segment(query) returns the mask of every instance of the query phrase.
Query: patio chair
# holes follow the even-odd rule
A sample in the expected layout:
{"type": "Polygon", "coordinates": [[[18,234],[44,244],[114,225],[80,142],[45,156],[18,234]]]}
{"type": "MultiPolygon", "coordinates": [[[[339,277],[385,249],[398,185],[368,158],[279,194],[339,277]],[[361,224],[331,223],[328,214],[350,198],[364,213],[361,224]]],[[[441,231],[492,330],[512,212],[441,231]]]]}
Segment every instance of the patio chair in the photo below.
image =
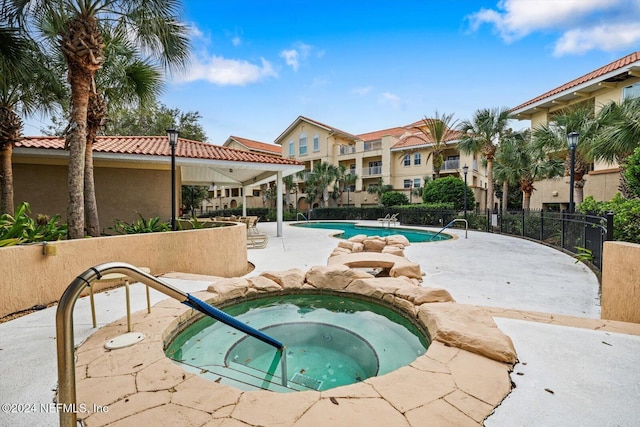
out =
{"type": "Polygon", "coordinates": [[[266,247],[268,243],[268,236],[265,234],[257,234],[247,232],[247,248],[256,248],[260,249],[266,247]]]}
{"type": "Polygon", "coordinates": [[[398,225],[399,223],[399,219],[398,221],[397,217],[399,214],[400,213],[395,213],[388,219],[388,223],[390,227],[392,225],[390,224],[398,225]]]}
{"type": "Polygon", "coordinates": [[[257,228],[257,224],[259,221],[259,216],[251,216],[247,218],[249,219],[248,226],[249,232],[253,234],[261,234],[257,228]]]}
{"type": "Polygon", "coordinates": [[[384,225],[385,222],[389,221],[390,217],[390,214],[388,214],[383,218],[378,218],[377,221],[384,225]]]}

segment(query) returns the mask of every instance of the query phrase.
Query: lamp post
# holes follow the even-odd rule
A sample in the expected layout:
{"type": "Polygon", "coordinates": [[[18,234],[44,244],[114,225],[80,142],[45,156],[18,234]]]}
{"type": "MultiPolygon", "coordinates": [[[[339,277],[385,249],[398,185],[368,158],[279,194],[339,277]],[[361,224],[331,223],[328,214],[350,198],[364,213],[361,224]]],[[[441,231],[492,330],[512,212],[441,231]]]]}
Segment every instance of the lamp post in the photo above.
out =
{"type": "Polygon", "coordinates": [[[298,206],[298,185],[296,182],[295,189],[295,204],[296,220],[297,222],[298,206]]]}
{"type": "Polygon", "coordinates": [[[176,229],[176,217],[175,213],[176,203],[175,172],[175,151],[178,139],[179,132],[173,128],[166,130],[167,135],[171,149],[171,228],[174,232],[176,229]]]}
{"type": "Polygon", "coordinates": [[[465,185],[464,190],[464,216],[465,222],[467,219],[467,175],[469,167],[465,164],[465,166],[463,166],[464,182],[465,185]]]}
{"type": "Polygon", "coordinates": [[[574,198],[575,176],[575,151],[578,144],[579,134],[578,132],[572,132],[567,135],[567,143],[570,150],[570,183],[569,206],[569,212],[572,213],[575,211],[574,198]]]}
{"type": "Polygon", "coordinates": [[[409,189],[410,197],[409,196],[410,206],[412,203],[413,186],[413,181],[412,183],[411,181],[409,189]]]}

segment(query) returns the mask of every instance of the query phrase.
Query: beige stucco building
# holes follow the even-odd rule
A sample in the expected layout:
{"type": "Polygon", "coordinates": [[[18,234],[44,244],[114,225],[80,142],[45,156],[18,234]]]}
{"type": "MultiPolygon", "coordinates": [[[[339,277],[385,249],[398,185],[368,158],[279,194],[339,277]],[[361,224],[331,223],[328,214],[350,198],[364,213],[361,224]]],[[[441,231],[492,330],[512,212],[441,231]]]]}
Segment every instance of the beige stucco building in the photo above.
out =
{"type": "MultiPolygon", "coordinates": [[[[529,121],[532,129],[547,123],[552,115],[568,106],[583,103],[592,105],[595,112],[599,111],[603,106],[611,102],[619,102],[626,98],[640,96],[640,51],[637,51],[560,86],[534,98],[512,109],[511,112],[516,119],[529,121]]],[[[609,200],[618,192],[619,180],[619,165],[595,161],[585,178],[584,197],[591,195],[597,200],[609,200]]],[[[548,208],[567,209],[569,201],[569,177],[560,177],[536,182],[530,205],[531,209],[548,208]]]]}
{"type": "MultiPolygon", "coordinates": [[[[431,152],[433,148],[433,141],[428,140],[418,128],[425,124],[421,121],[402,126],[356,135],[300,115],[273,141],[282,147],[282,156],[304,162],[306,171],[312,171],[314,166],[322,162],[344,166],[347,171],[358,176],[355,184],[334,203],[344,206],[349,205],[355,206],[378,205],[377,195],[366,192],[369,186],[378,184],[380,178],[384,184],[392,185],[394,190],[404,192],[412,203],[421,203],[421,196],[412,194],[412,190],[424,186],[424,177],[432,177],[434,173],[431,152]]],[[[457,139],[446,140],[445,161],[440,172],[440,176],[457,175],[464,179],[462,166],[469,166],[467,177],[469,186],[474,189],[477,205],[480,209],[485,207],[487,183],[485,170],[480,164],[478,156],[461,154],[457,148],[457,139]]],[[[305,209],[303,180],[298,178],[298,208],[305,209]]]]}

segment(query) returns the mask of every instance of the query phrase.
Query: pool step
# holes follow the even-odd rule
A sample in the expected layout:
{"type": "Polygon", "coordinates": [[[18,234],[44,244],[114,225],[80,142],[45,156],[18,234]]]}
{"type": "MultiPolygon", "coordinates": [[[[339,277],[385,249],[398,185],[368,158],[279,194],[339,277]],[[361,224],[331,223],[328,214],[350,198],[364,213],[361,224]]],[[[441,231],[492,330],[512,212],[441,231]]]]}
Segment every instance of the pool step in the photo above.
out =
{"type": "Polygon", "coordinates": [[[280,376],[272,375],[241,364],[231,364],[234,366],[207,365],[200,368],[180,363],[187,371],[195,373],[209,380],[234,387],[244,391],[268,390],[278,392],[289,392],[313,390],[313,387],[307,386],[304,383],[288,381],[287,387],[282,385],[280,376]]]}

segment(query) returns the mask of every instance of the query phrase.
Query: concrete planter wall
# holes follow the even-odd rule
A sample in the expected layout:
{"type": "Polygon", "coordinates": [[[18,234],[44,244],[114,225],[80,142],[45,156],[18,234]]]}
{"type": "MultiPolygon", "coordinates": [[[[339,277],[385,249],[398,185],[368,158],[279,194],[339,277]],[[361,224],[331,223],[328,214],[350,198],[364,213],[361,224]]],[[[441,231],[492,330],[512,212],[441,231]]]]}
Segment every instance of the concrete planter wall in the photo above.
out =
{"type": "Polygon", "coordinates": [[[106,262],[118,261],[149,268],[154,276],[173,271],[228,277],[242,276],[247,273],[246,227],[243,223],[229,226],[196,230],[91,238],[48,243],[49,251],[56,255],[43,255],[43,244],[0,248],[0,317],[41,304],[45,305],[58,300],[66,288],[74,278],[92,266],[106,262]]]}
{"type": "Polygon", "coordinates": [[[601,313],[602,319],[640,323],[640,245],[626,242],[605,242],[603,254],[601,313]]]}

